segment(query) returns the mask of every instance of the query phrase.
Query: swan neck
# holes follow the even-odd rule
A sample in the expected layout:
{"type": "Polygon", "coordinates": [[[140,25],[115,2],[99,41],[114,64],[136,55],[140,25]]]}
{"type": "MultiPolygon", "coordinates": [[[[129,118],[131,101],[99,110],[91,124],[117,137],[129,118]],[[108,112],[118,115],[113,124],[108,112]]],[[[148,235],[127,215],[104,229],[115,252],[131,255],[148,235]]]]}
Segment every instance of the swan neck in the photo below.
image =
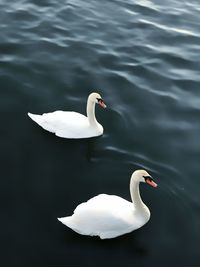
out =
{"type": "Polygon", "coordinates": [[[133,202],[136,209],[136,210],[138,209],[142,209],[147,206],[143,203],[143,202],[140,195],[139,184],[139,182],[138,181],[134,181],[134,179],[131,179],[130,187],[130,191],[132,202],[133,202]]]}
{"type": "Polygon", "coordinates": [[[95,102],[93,102],[89,99],[88,98],[87,105],[87,116],[89,120],[90,125],[94,126],[98,124],[98,123],[95,116],[95,102]]]}

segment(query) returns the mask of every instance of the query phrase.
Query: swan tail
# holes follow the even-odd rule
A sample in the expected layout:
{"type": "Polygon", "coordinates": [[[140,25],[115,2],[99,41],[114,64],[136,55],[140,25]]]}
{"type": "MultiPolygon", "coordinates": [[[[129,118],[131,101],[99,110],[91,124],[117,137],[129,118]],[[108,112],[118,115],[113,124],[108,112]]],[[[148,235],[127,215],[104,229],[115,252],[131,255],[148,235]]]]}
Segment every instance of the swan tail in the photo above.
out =
{"type": "Polygon", "coordinates": [[[58,220],[66,226],[73,230],[74,231],[80,234],[85,235],[94,235],[89,233],[91,232],[84,231],[81,229],[80,228],[76,223],[76,221],[74,221],[72,217],[74,216],[69,216],[67,217],[57,218],[58,220]]]}
{"type": "Polygon", "coordinates": [[[44,129],[50,132],[55,133],[55,132],[52,126],[51,122],[49,122],[48,117],[47,118],[48,114],[39,115],[30,113],[28,113],[28,116],[40,126],[44,129]]]}
{"type": "Polygon", "coordinates": [[[41,126],[42,126],[42,116],[40,115],[29,113],[28,112],[28,116],[34,121],[41,126]]]}
{"type": "Polygon", "coordinates": [[[72,228],[70,221],[71,223],[71,216],[69,216],[67,217],[57,218],[60,222],[69,227],[72,228]]]}

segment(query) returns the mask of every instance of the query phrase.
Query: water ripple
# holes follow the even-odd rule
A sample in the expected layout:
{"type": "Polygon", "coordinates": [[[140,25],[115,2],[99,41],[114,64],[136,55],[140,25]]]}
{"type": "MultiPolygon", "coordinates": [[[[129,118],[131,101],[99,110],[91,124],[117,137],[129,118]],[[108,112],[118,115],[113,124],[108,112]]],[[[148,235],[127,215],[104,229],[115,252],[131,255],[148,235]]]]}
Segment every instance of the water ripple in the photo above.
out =
{"type": "Polygon", "coordinates": [[[179,34],[187,35],[197,37],[199,37],[199,33],[196,33],[190,30],[178,28],[172,27],[151,21],[143,19],[140,19],[139,21],[145,24],[146,24],[154,26],[154,27],[165,31],[178,33],[179,34]]]}
{"type": "MultiPolygon", "coordinates": [[[[145,257],[150,266],[161,266],[168,250],[169,259],[176,258],[179,247],[181,258],[185,255],[184,247],[187,251],[194,251],[198,245],[194,240],[195,232],[194,227],[199,216],[199,165],[200,151],[199,138],[200,128],[199,119],[200,115],[199,62],[200,33],[199,4],[196,0],[190,2],[141,0],[85,1],[78,0],[60,1],[19,0],[9,1],[2,0],[0,4],[0,28],[1,32],[0,59],[1,104],[3,132],[2,139],[3,155],[9,159],[3,176],[7,177],[10,171],[10,185],[17,185],[12,195],[6,203],[12,204],[12,198],[28,204],[32,217],[40,219],[45,209],[49,211],[48,217],[57,218],[49,207],[49,203],[54,203],[56,212],[61,203],[73,203],[72,196],[77,197],[77,191],[82,194],[80,198],[84,199],[87,193],[86,186],[94,193],[102,189],[117,191],[121,194],[125,176],[128,184],[130,172],[138,168],[144,168],[150,171],[157,180],[159,187],[155,193],[145,191],[147,199],[152,205],[152,223],[147,228],[136,233],[145,246],[153,248],[145,257]],[[28,111],[40,113],[58,109],[74,110],[84,113],[88,93],[98,90],[107,103],[108,109],[103,111],[96,107],[96,116],[104,127],[105,133],[102,137],[94,140],[85,140],[75,141],[59,139],[32,124],[26,115],[28,111]],[[47,206],[38,214],[38,208],[31,209],[43,179],[51,180],[55,187],[44,187],[41,191],[41,204],[46,198],[47,206]],[[159,229],[159,240],[150,238],[152,225],[159,229]],[[34,189],[30,186],[24,188],[22,184],[15,181],[22,180],[35,183],[34,189]],[[193,247],[187,248],[184,242],[183,232],[188,234],[188,244],[193,247]],[[63,198],[58,205],[57,198],[63,191],[63,198]],[[25,196],[29,194],[33,196],[29,203],[25,196]],[[189,221],[185,214],[185,210],[189,211],[189,221]],[[78,181],[79,186],[74,187],[74,181],[78,181]],[[170,255],[170,249],[177,253],[170,255]],[[159,250],[155,257],[152,252],[159,250]],[[9,142],[3,142],[6,136],[9,142]]],[[[33,219],[33,233],[46,231],[46,218],[43,217],[44,229],[35,230],[36,223],[33,219]]],[[[21,232],[14,228],[15,234],[20,233],[14,240],[21,240],[21,232]]],[[[63,258],[66,258],[66,246],[63,250],[63,258]]],[[[127,251],[118,253],[122,258],[127,251]]],[[[79,253],[76,246],[73,252],[79,253]]],[[[139,257],[137,261],[144,265],[139,257]]],[[[117,255],[114,249],[113,258],[117,255]]],[[[19,211],[14,206],[12,210],[19,211]]],[[[97,246],[101,243],[94,241],[97,246]]],[[[127,243],[126,237],[123,244],[127,243]]],[[[45,248],[42,244],[41,251],[45,248]]],[[[23,210],[22,214],[28,213],[23,210]]]]}

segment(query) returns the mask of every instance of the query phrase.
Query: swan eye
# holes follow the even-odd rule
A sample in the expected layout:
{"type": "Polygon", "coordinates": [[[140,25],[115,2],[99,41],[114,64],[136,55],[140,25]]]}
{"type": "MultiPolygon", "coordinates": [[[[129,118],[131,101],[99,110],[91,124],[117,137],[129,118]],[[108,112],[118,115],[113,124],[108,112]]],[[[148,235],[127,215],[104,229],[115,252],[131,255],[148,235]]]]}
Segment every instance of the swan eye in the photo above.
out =
{"type": "Polygon", "coordinates": [[[106,106],[102,98],[96,98],[97,102],[102,108],[106,108],[106,106]]]}
{"type": "Polygon", "coordinates": [[[104,101],[100,98],[97,98],[98,103],[102,103],[104,101]]]}
{"type": "Polygon", "coordinates": [[[146,180],[145,181],[149,180],[150,182],[154,180],[153,179],[151,176],[144,176],[142,177],[146,180]]]}

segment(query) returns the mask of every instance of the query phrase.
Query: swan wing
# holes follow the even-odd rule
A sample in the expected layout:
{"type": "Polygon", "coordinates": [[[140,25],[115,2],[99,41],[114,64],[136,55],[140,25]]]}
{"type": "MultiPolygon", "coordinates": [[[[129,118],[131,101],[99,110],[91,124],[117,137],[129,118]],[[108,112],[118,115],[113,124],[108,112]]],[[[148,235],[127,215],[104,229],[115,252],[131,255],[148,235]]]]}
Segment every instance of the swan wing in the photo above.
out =
{"type": "Polygon", "coordinates": [[[57,136],[67,138],[84,138],[91,137],[93,133],[94,134],[91,130],[88,119],[86,116],[76,112],[68,111],[54,111],[56,112],[49,113],[45,113],[41,115],[39,115],[28,113],[29,117],[37,123],[43,128],[46,130],[56,134],[57,136]]]}
{"type": "Polygon", "coordinates": [[[129,232],[134,230],[134,208],[133,203],[127,201],[117,196],[102,194],[93,198],[88,201],[77,206],[72,216],[58,219],[72,229],[77,232],[81,234],[88,235],[99,235],[102,239],[107,238],[112,238],[129,232]]]}

